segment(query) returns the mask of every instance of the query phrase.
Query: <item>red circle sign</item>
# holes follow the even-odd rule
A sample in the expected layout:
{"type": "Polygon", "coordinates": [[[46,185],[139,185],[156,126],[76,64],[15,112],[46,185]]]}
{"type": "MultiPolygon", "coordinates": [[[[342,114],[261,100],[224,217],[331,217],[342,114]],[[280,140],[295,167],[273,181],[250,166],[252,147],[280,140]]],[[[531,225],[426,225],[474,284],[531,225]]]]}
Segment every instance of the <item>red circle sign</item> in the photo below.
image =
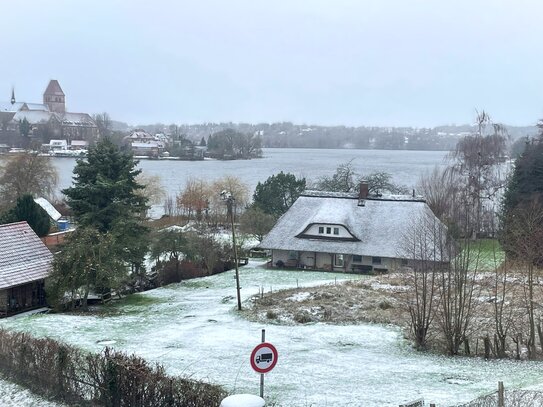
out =
{"type": "Polygon", "coordinates": [[[251,354],[250,361],[252,368],[257,372],[262,374],[270,372],[275,366],[277,362],[278,357],[278,353],[275,347],[270,343],[265,342],[260,344],[255,347],[251,354]]]}

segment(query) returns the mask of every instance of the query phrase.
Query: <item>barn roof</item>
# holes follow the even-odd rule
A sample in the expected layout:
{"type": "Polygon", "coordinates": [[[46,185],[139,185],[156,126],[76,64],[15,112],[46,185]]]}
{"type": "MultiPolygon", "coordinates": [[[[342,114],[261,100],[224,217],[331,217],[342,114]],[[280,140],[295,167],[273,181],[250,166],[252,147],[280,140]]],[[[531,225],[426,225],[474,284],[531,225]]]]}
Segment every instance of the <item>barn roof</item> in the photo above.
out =
{"type": "Polygon", "coordinates": [[[259,246],[266,249],[352,254],[368,256],[399,258],[407,257],[405,253],[405,235],[421,218],[430,217],[439,222],[425,202],[419,198],[392,196],[365,199],[363,205],[359,205],[358,194],[333,193],[313,191],[305,191],[278,221],[274,227],[265,237],[259,246]],[[312,238],[303,233],[313,224],[343,225],[356,238],[348,241],[331,238],[324,239],[318,237],[312,238]]]}
{"type": "Polygon", "coordinates": [[[43,243],[26,222],[15,223],[0,225],[0,289],[4,289],[25,284],[34,281],[42,279],[48,276],[53,258],[52,254],[43,243]]]}

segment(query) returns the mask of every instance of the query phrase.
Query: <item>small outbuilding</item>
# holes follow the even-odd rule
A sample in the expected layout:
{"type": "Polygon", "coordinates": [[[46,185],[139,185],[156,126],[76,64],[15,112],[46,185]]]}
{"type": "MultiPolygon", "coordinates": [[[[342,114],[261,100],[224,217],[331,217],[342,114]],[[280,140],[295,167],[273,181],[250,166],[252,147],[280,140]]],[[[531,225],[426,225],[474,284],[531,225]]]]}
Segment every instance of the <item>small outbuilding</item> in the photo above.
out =
{"type": "Polygon", "coordinates": [[[49,274],[52,266],[53,256],[49,250],[26,222],[18,222],[0,225],[0,318],[36,308],[46,306],[45,291],[45,279],[49,274]]]}

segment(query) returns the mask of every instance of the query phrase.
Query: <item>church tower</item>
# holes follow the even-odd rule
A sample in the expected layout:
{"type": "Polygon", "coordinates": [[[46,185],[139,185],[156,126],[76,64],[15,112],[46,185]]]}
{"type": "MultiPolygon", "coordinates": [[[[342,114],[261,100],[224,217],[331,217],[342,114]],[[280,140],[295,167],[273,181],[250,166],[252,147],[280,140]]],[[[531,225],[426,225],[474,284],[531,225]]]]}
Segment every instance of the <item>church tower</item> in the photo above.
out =
{"type": "Polygon", "coordinates": [[[12,87],[11,103],[13,106],[16,102],[14,90],[14,87],[12,87]]]}
{"type": "Polygon", "coordinates": [[[60,86],[57,80],[51,80],[48,85],[43,95],[43,103],[48,106],[49,110],[52,112],[65,113],[65,95],[60,86]]]}

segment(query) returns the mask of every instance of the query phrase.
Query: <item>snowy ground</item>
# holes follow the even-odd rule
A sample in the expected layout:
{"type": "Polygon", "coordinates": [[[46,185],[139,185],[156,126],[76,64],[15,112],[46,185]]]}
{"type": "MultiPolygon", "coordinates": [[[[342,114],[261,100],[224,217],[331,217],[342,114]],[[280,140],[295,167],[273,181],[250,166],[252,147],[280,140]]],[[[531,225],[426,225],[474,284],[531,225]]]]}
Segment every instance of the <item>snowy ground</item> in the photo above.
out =
{"type": "MultiPolygon", "coordinates": [[[[506,388],[543,387],[543,364],[533,362],[491,361],[463,358],[450,358],[418,353],[412,350],[396,328],[370,324],[337,326],[322,324],[283,326],[250,322],[236,315],[233,272],[189,281],[129,297],[124,303],[111,306],[101,315],[38,315],[0,321],[1,325],[13,329],[25,330],[37,335],[50,336],[95,351],[101,351],[106,344],[160,362],[173,374],[185,375],[224,385],[231,392],[258,393],[259,376],[250,369],[249,353],[260,340],[260,328],[266,328],[266,336],[279,350],[279,361],[274,370],[266,376],[266,397],[282,406],[298,407],[321,406],[393,406],[423,397],[426,401],[446,405],[468,401],[495,389],[498,381],[504,381],[506,388]]],[[[240,270],[243,299],[257,293],[262,286],[266,291],[289,287],[314,285],[357,276],[314,272],[265,270],[253,262],[240,270]]]]}
{"type": "Polygon", "coordinates": [[[63,405],[47,401],[25,389],[17,385],[0,379],[0,406],[5,407],[59,407],[63,405]]]}

